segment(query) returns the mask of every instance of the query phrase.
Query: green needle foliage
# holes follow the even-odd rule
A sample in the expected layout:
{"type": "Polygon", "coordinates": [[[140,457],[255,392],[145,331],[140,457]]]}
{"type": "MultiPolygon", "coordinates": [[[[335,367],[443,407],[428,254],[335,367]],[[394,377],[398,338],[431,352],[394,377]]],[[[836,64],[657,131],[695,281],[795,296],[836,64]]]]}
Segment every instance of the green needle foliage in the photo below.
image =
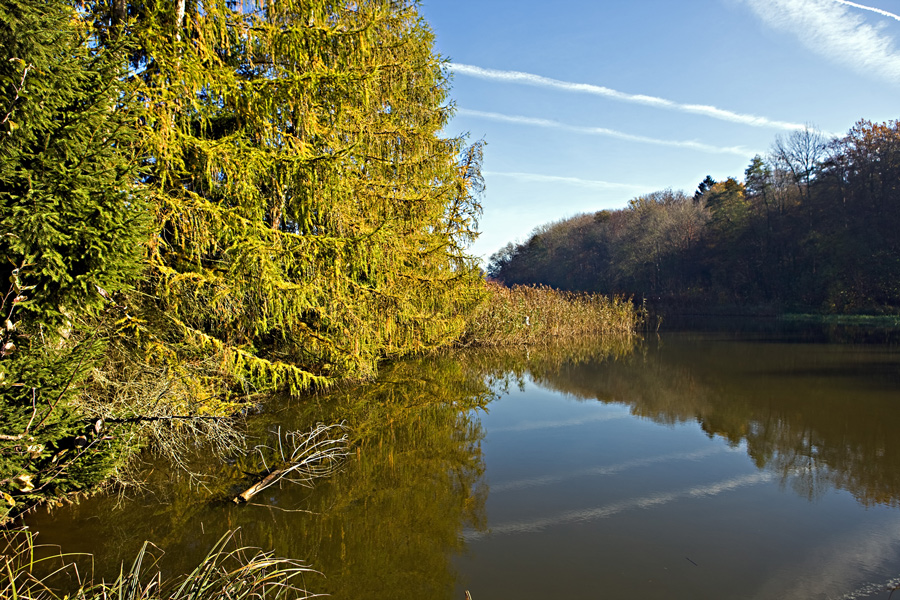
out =
{"type": "Polygon", "coordinates": [[[64,1],[7,0],[0,5],[0,283],[0,472],[0,518],[17,505],[10,492],[21,500],[88,487],[106,479],[123,449],[122,436],[115,445],[88,431],[85,417],[76,406],[77,390],[106,345],[99,324],[110,317],[111,298],[125,292],[142,269],[142,244],[147,240],[147,205],[136,184],[137,174],[133,153],[135,118],[123,80],[126,62],[119,48],[93,45],[74,9],[64,1]]]}
{"type": "Polygon", "coordinates": [[[95,486],[150,438],[171,455],[184,447],[178,436],[207,438],[217,446],[241,445],[228,419],[240,408],[234,401],[279,388],[295,393],[342,379],[374,375],[378,361],[449,345],[463,333],[466,316],[484,295],[480,272],[465,248],[476,234],[482,144],[441,134],[452,112],[445,65],[433,49],[433,37],[411,1],[368,0],[344,5],[324,1],[86,2],[9,0],[0,7],[0,253],[0,275],[9,280],[0,335],[0,488],[8,505],[95,486]]]}
{"type": "MultiPolygon", "coordinates": [[[[293,394],[346,379],[374,376],[379,361],[436,349],[461,340],[477,314],[486,340],[506,325],[488,315],[487,292],[476,260],[466,253],[480,215],[482,145],[443,133],[452,113],[447,69],[413,0],[363,0],[341,4],[323,0],[85,0],[7,0],[0,8],[0,273],[8,282],[0,341],[0,491],[7,507],[93,487],[117,473],[140,446],[151,445],[184,468],[188,440],[199,439],[224,452],[243,445],[232,418],[252,395],[283,388],[293,394]]],[[[583,321],[615,314],[630,326],[636,317],[620,303],[578,299],[583,321]]],[[[526,306],[510,295],[506,312],[565,309],[568,297],[520,292],[535,301],[526,306]]],[[[542,337],[573,333],[534,312],[542,337]]],[[[506,330],[507,343],[534,340],[506,330]]]]}
{"type": "Polygon", "coordinates": [[[141,271],[140,246],[146,239],[147,206],[135,187],[136,171],[131,144],[135,140],[134,115],[119,76],[124,75],[125,60],[119,48],[93,48],[73,9],[60,0],[36,2],[8,0],[0,8],[0,229],[0,277],[11,285],[14,273],[29,290],[17,304],[17,311],[31,329],[67,327],[84,313],[94,313],[107,303],[106,296],[126,288],[141,271]]]}

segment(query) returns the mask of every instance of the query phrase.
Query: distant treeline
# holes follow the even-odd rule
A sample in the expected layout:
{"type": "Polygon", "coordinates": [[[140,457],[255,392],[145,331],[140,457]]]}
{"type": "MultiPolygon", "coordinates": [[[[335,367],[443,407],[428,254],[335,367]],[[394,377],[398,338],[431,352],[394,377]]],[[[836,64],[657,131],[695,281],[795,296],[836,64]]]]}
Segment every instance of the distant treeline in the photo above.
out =
{"type": "Polygon", "coordinates": [[[768,156],[755,156],[745,171],[743,181],[731,178],[718,182],[707,176],[692,196],[668,189],[632,199],[624,209],[582,215],[538,228],[526,242],[511,243],[491,257],[487,274],[507,284],[543,284],[565,290],[628,294],[673,308],[700,310],[721,307],[782,311],[802,309],[829,312],[895,312],[900,309],[900,121],[876,124],[861,120],[842,138],[830,139],[809,128],[776,140],[768,156]]]}

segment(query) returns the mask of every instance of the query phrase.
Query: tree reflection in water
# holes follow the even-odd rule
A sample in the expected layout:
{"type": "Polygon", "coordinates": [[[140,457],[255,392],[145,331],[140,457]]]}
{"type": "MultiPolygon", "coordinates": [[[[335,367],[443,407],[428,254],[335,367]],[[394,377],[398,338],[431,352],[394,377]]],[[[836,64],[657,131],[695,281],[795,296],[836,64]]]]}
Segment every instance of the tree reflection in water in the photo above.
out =
{"type": "Polygon", "coordinates": [[[833,487],[848,491],[863,505],[900,505],[900,445],[890,443],[900,411],[900,354],[890,345],[834,345],[777,340],[735,341],[721,336],[684,334],[648,339],[641,350],[602,365],[588,363],[568,364],[531,374],[539,385],[581,398],[628,405],[632,414],[664,424],[696,421],[710,437],[719,436],[735,446],[743,443],[758,468],[771,470],[798,494],[811,500],[833,487]]]}
{"type": "Polygon", "coordinates": [[[255,498],[251,506],[235,506],[227,500],[247,481],[237,465],[205,464],[201,451],[192,467],[208,475],[204,489],[189,485],[189,480],[160,464],[150,465],[148,492],[116,506],[116,498],[91,498],[78,505],[33,515],[29,522],[43,543],[59,544],[66,552],[90,552],[99,574],[117,574],[121,560],[129,561],[146,538],[165,551],[161,564],[168,575],[187,572],[225,530],[239,528],[243,543],[274,550],[280,555],[305,560],[324,576],[309,575],[307,589],[341,598],[380,598],[388,588],[396,598],[449,598],[455,582],[451,556],[463,550],[462,529],[485,527],[484,503],[488,492],[482,481],[484,466],[480,446],[484,433],[477,417],[494,396],[488,384],[452,355],[401,362],[386,367],[377,382],[345,387],[327,394],[299,399],[275,399],[247,424],[259,442],[270,438],[273,430],[305,430],[319,422],[343,422],[351,435],[351,456],[338,474],[311,489],[294,486],[268,489],[255,498]]]}
{"type": "Polygon", "coordinates": [[[388,589],[395,598],[451,598],[457,579],[452,558],[466,551],[463,533],[486,531],[484,463],[481,446],[485,434],[478,416],[496,396],[526,381],[585,400],[626,405],[633,415],[663,424],[697,422],[708,435],[745,449],[759,468],[775,474],[802,496],[812,499],[832,487],[850,491],[863,505],[897,505],[900,498],[900,445],[889,443],[898,414],[897,393],[900,388],[900,354],[886,345],[840,346],[817,343],[786,343],[776,339],[738,340],[716,334],[670,334],[660,338],[581,341],[547,348],[468,351],[386,365],[378,380],[300,399],[278,398],[247,422],[258,441],[265,441],[279,425],[284,431],[343,421],[351,434],[351,456],[338,474],[310,489],[291,486],[266,490],[249,506],[236,506],[226,501],[247,481],[236,464],[206,464],[201,450],[196,467],[210,475],[203,490],[161,465],[151,465],[149,490],[117,507],[115,498],[93,498],[73,507],[33,515],[28,522],[44,542],[60,544],[67,552],[92,552],[100,573],[116,573],[120,562],[134,555],[143,540],[151,540],[166,551],[162,564],[169,574],[183,573],[195,564],[226,529],[240,528],[243,541],[308,563],[325,575],[309,577],[307,588],[339,598],[381,598],[388,589]]]}

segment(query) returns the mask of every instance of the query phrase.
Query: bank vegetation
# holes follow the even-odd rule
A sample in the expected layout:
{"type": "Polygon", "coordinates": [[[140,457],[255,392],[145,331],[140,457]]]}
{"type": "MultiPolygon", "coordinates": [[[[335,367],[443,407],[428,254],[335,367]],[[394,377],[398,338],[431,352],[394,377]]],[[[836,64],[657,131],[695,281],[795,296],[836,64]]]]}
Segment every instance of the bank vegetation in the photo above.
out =
{"type": "Polygon", "coordinates": [[[507,287],[493,282],[487,284],[488,297],[472,314],[458,345],[483,347],[543,345],[585,337],[613,336],[630,337],[645,321],[645,311],[625,297],[561,291],[544,285],[507,287]]]}

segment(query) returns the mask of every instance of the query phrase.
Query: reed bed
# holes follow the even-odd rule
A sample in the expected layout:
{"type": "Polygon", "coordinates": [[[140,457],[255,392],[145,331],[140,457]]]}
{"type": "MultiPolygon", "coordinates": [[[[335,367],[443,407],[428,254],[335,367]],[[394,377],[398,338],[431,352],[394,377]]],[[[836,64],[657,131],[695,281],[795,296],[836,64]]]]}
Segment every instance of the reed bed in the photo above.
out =
{"type": "Polygon", "coordinates": [[[235,532],[229,532],[220,539],[196,568],[185,576],[167,580],[162,577],[152,545],[146,542],[128,570],[124,565],[113,582],[96,582],[80,573],[76,565],[75,556],[60,554],[46,556],[46,548],[35,546],[33,535],[26,530],[16,530],[0,535],[0,598],[12,600],[197,600],[297,600],[316,597],[301,586],[304,575],[316,572],[299,561],[275,557],[273,553],[238,545],[235,532]]]}
{"type": "Polygon", "coordinates": [[[469,320],[466,331],[458,344],[462,346],[489,346],[541,345],[585,335],[600,336],[631,336],[645,320],[645,310],[634,306],[630,300],[620,297],[611,297],[595,294],[563,292],[544,286],[521,286],[507,287],[489,282],[485,299],[469,320]]]}

